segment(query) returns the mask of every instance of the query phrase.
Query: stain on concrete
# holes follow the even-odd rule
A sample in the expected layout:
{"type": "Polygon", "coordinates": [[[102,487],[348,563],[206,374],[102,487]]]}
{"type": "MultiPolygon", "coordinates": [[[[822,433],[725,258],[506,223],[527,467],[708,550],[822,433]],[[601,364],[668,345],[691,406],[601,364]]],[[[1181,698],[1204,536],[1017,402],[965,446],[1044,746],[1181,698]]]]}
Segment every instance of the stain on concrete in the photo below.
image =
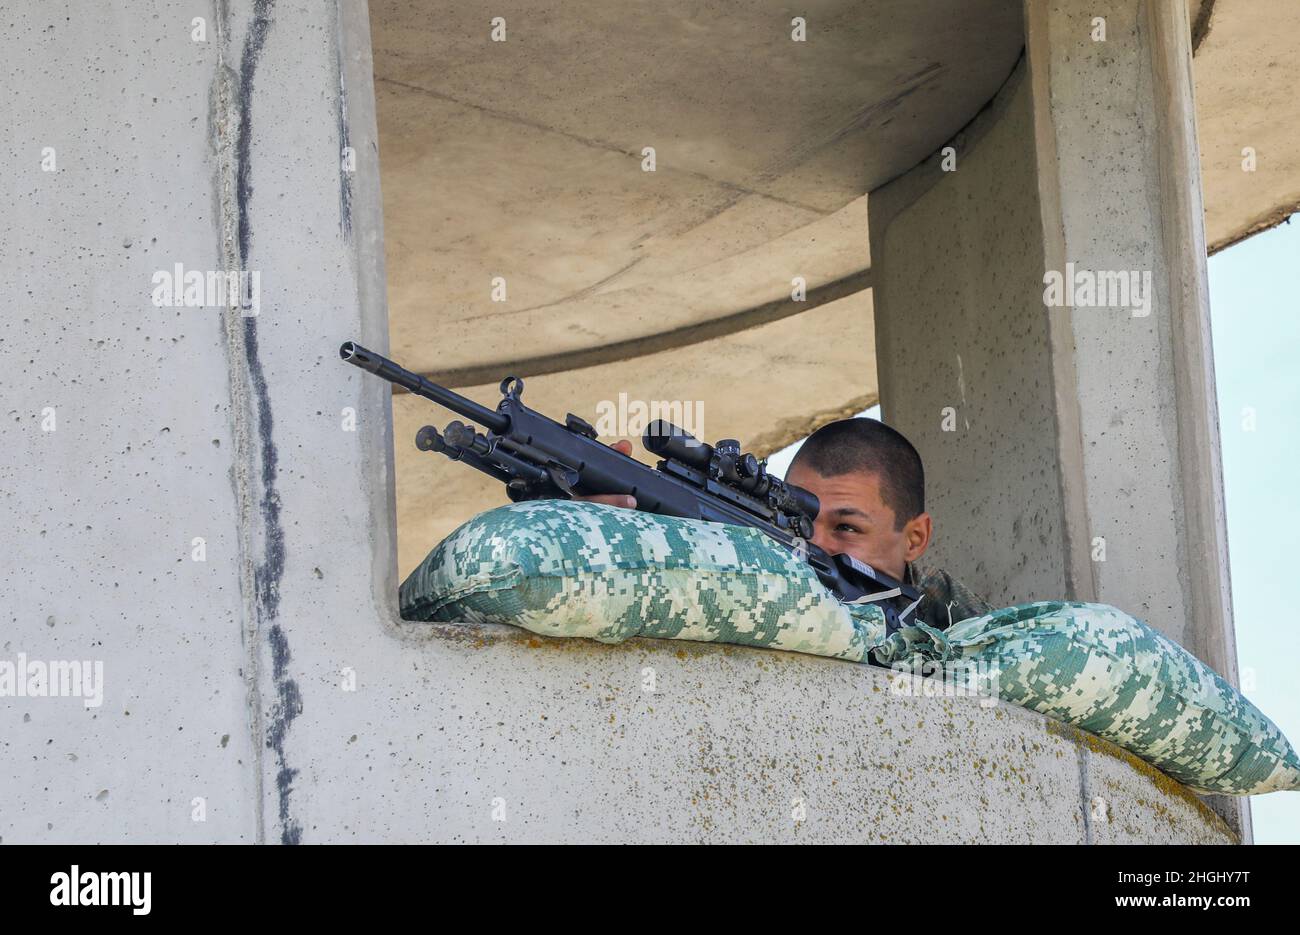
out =
{"type": "Polygon", "coordinates": [[[1196,13],[1191,29],[1193,55],[1198,50],[1211,31],[1215,4],[1215,0],[1202,0],[1200,8],[1196,13]]]}
{"type": "Polygon", "coordinates": [[[346,73],[343,60],[342,14],[338,1],[335,5],[336,43],[337,52],[335,61],[338,83],[338,95],[336,99],[336,116],[339,144],[338,154],[340,231],[345,238],[350,240],[352,235],[352,173],[351,151],[347,107],[346,73]]]}
{"type": "Polygon", "coordinates": [[[289,807],[293,781],[298,774],[298,770],[288,767],[284,749],[284,739],[292,722],[302,710],[302,700],[296,681],[288,677],[289,648],[283,629],[275,623],[269,633],[273,669],[272,676],[277,695],[268,730],[267,745],[275,751],[277,759],[276,782],[279,806],[278,815],[282,830],[281,844],[297,844],[301,842],[302,826],[291,817],[289,807]]]}
{"type": "MultiPolygon", "coordinates": [[[[300,844],[302,827],[290,817],[289,806],[292,782],[297,772],[288,766],[283,743],[292,719],[302,710],[301,696],[295,681],[288,677],[287,667],[290,656],[287,638],[278,622],[279,588],[284,569],[285,549],[279,495],[276,488],[278,457],[273,431],[273,413],[259,348],[258,317],[250,316],[243,319],[245,360],[255,401],[257,434],[260,450],[262,494],[258,509],[263,523],[264,553],[254,569],[259,628],[271,622],[268,638],[272,655],[273,679],[277,697],[267,731],[267,744],[276,754],[281,844],[300,844]]],[[[253,16],[247,33],[239,67],[239,127],[236,141],[239,268],[246,268],[251,244],[250,202],[253,192],[251,177],[252,99],[255,74],[270,27],[274,0],[255,0],[253,16]]]]}
{"type": "MultiPolygon", "coordinates": [[[[278,622],[280,587],[285,561],[285,540],[277,482],[278,458],[271,401],[260,350],[258,318],[231,307],[225,327],[231,370],[232,411],[235,424],[234,480],[245,537],[245,587],[255,625],[246,634],[250,641],[249,703],[254,734],[265,733],[266,746],[274,752],[281,844],[300,843],[302,826],[290,816],[290,796],[297,771],[287,765],[284,742],[289,726],[302,709],[301,692],[287,671],[290,657],[287,635],[278,622]],[[275,698],[265,727],[262,722],[258,657],[263,633],[271,659],[275,698]],[[253,463],[254,449],[261,468],[254,481],[241,467],[253,463]]],[[[219,168],[217,180],[218,215],[222,220],[222,263],[229,269],[248,270],[253,233],[250,206],[253,195],[251,145],[253,135],[252,108],[255,75],[271,27],[275,0],[255,0],[236,69],[225,64],[224,43],[230,34],[229,6],[220,0],[216,7],[224,46],[215,81],[212,121],[219,168]]],[[[264,827],[259,803],[259,827],[264,827]]]]}

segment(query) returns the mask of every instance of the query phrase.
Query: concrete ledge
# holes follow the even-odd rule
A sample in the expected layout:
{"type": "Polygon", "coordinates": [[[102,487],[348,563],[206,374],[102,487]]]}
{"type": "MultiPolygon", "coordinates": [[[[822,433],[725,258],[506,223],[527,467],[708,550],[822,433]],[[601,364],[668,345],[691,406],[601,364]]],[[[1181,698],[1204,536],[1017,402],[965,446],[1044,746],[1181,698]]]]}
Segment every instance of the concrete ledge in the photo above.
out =
{"type": "Polygon", "coordinates": [[[317,754],[304,820],[330,815],[341,827],[314,827],[311,838],[360,841],[839,842],[1236,843],[1228,827],[1191,792],[1115,746],[1016,706],[967,698],[907,697],[892,693],[889,672],[838,661],[724,645],[652,640],[606,645],[584,640],[549,639],[506,627],[407,624],[407,670],[419,671],[394,700],[405,712],[356,735],[326,716],[311,719],[317,754]],[[356,795],[357,785],[378,758],[396,760],[384,786],[356,795]]]}

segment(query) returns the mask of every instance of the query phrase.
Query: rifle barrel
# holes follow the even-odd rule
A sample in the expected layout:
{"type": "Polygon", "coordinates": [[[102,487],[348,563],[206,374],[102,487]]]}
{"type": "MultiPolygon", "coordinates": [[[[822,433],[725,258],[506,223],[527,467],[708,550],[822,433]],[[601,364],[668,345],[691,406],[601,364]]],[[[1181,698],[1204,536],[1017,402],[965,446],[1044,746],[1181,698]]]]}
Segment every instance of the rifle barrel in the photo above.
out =
{"type": "Polygon", "coordinates": [[[503,432],[510,426],[508,417],[487,408],[402,367],[393,361],[354,342],[348,341],[340,346],[340,356],[343,360],[372,373],[415,394],[432,401],[494,432],[503,432]]]}

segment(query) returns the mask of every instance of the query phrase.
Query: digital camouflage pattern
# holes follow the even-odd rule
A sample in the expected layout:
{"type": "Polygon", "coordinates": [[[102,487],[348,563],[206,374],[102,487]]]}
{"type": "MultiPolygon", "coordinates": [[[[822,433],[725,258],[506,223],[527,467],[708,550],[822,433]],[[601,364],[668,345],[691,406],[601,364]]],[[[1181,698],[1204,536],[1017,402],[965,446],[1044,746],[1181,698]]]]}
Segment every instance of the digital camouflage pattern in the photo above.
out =
{"type": "Polygon", "coordinates": [[[825,589],[808,566],[755,529],[664,517],[592,503],[537,499],[479,514],[442,542],[401,586],[402,616],[408,620],[512,624],[542,635],[620,642],[634,636],[733,643],[913,669],[924,662],[979,691],[1062,720],[1120,745],[1197,791],[1243,795],[1300,787],[1300,760],[1278,728],[1238,692],[1196,658],[1137,619],[1106,605],[1058,601],[1028,603],[958,620],[958,609],[979,609],[982,602],[945,575],[921,574],[920,580],[935,608],[953,602],[953,624],[945,630],[921,621],[886,640],[883,613],[872,605],[844,605],[825,589]]]}
{"type": "Polygon", "coordinates": [[[634,636],[723,642],[808,653],[863,662],[884,631],[883,613],[876,607],[842,605],[795,556],[752,528],[671,518],[593,503],[559,500],[535,500],[509,505],[479,515],[449,535],[404,582],[399,593],[403,617],[411,621],[508,623],[545,636],[590,638],[614,644],[634,636]]]}
{"type": "Polygon", "coordinates": [[[953,623],[972,617],[989,613],[995,609],[990,603],[961,582],[942,570],[914,563],[906,563],[904,581],[917,587],[922,593],[922,599],[915,612],[916,616],[926,624],[939,629],[945,629],[953,623]]]}
{"type": "Polygon", "coordinates": [[[944,632],[928,627],[914,627],[895,637],[886,652],[905,666],[915,667],[919,658],[939,663],[944,677],[963,687],[1035,710],[1106,739],[1130,751],[1191,788],[1200,792],[1242,795],[1300,789],[1300,759],[1278,727],[1208,666],[1142,621],[1108,605],[1079,602],[1045,601],[1018,605],[956,623],[944,632]]]}

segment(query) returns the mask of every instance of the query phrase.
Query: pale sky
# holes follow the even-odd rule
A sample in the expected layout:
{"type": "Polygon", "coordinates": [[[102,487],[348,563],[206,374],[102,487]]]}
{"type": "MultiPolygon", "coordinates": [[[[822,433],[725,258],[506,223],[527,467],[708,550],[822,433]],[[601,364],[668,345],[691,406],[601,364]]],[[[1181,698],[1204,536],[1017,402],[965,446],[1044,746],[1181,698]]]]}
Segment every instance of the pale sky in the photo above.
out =
{"type": "MultiPolygon", "coordinates": [[[[1300,215],[1293,215],[1292,222],[1255,236],[1209,259],[1212,327],[1220,418],[1235,628],[1244,694],[1282,729],[1293,745],[1300,744],[1300,631],[1290,593],[1300,580],[1300,488],[1300,367],[1300,215]],[[1254,410],[1254,427],[1251,431],[1248,408],[1254,410]]],[[[1256,843],[1300,843],[1300,792],[1280,792],[1251,799],[1256,843]]]]}

